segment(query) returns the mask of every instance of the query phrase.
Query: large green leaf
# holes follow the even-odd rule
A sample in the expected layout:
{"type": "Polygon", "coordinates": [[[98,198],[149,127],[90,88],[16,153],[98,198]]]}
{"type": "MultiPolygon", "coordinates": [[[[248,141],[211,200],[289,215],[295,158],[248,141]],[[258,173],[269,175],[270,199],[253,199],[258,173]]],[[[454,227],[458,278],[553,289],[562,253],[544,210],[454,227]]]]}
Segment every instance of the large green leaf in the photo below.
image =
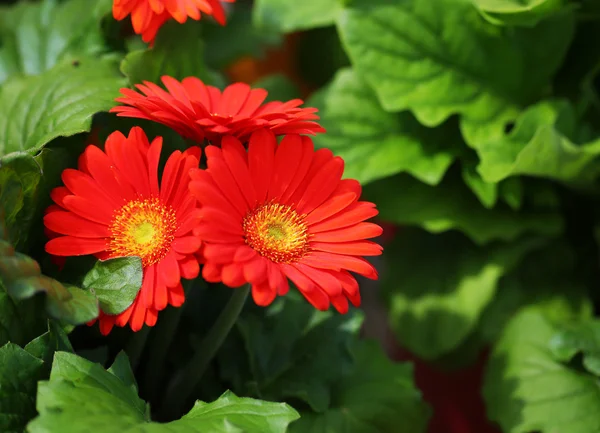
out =
{"type": "Polygon", "coordinates": [[[197,22],[190,20],[183,25],[174,21],[168,22],[162,27],[152,48],[130,52],[121,63],[121,71],[128,77],[130,84],[138,84],[146,80],[155,83],[160,83],[160,76],[167,75],[179,80],[189,76],[195,76],[210,84],[214,79],[212,73],[207,70],[204,60],[205,52],[204,44],[200,36],[200,28],[197,22]]]}
{"type": "Polygon", "coordinates": [[[46,433],[50,431],[59,431],[63,433],[78,433],[84,431],[100,430],[104,433],[195,433],[215,432],[284,433],[289,423],[298,417],[296,411],[284,404],[272,403],[246,398],[239,398],[228,391],[213,403],[197,402],[191,411],[179,420],[164,424],[150,423],[147,405],[138,397],[129,375],[123,375],[123,366],[111,367],[113,372],[104,370],[101,366],[69,353],[58,352],[55,356],[50,380],[38,384],[37,407],[39,416],[27,426],[28,433],[46,433]]]}
{"type": "Polygon", "coordinates": [[[135,299],[141,287],[143,274],[141,259],[138,257],[122,257],[101,261],[97,261],[93,267],[84,277],[82,283],[82,287],[91,291],[98,298],[101,310],[107,314],[116,315],[121,313],[131,305],[135,299]]]}
{"type": "Polygon", "coordinates": [[[101,18],[110,11],[110,3],[105,0],[90,2],[90,0],[43,0],[37,3],[25,2],[18,2],[13,6],[0,9],[0,37],[2,44],[0,51],[0,83],[5,81],[10,75],[17,74],[35,75],[44,72],[64,60],[72,60],[81,56],[90,56],[102,52],[105,48],[100,25],[101,18]]]}
{"type": "Polygon", "coordinates": [[[99,112],[106,111],[115,105],[114,98],[118,96],[118,91],[124,84],[124,80],[112,62],[87,58],[80,58],[71,62],[61,63],[40,75],[12,79],[3,86],[0,95],[0,155],[21,150],[35,152],[56,137],[72,135],[90,130],[93,115],[99,112]]]}
{"type": "Polygon", "coordinates": [[[514,240],[526,233],[553,235],[560,233],[563,223],[561,216],[553,210],[539,209],[527,210],[525,206],[518,212],[501,205],[493,209],[485,209],[473,195],[467,190],[462,181],[450,172],[442,183],[434,187],[426,185],[406,175],[399,175],[372,183],[365,188],[365,197],[377,204],[382,219],[401,224],[417,225],[433,233],[439,233],[454,229],[460,230],[477,243],[484,244],[494,240],[514,240]]]}
{"type": "Polygon", "coordinates": [[[35,213],[38,194],[38,188],[42,175],[41,168],[32,156],[23,152],[15,152],[0,159],[0,214],[3,214],[9,242],[21,248],[26,243],[33,217],[35,213]]]}
{"type": "Polygon", "coordinates": [[[252,9],[256,10],[251,4],[239,3],[231,10],[226,27],[210,21],[204,22],[203,39],[211,49],[205,50],[205,59],[212,68],[222,68],[230,65],[244,56],[261,57],[268,46],[278,45],[281,41],[281,36],[278,32],[267,29],[257,29],[252,22],[252,9]]]}
{"type": "Polygon", "coordinates": [[[480,11],[482,15],[492,23],[499,25],[523,25],[527,26],[534,25],[540,21],[563,10],[567,4],[567,0],[473,0],[473,2],[480,11]]]}
{"type": "Polygon", "coordinates": [[[396,237],[394,243],[386,248],[385,258],[386,262],[382,283],[389,310],[389,318],[392,328],[401,344],[419,356],[428,359],[438,358],[460,345],[475,328],[484,309],[493,299],[500,277],[512,269],[524,254],[540,245],[540,239],[530,239],[509,244],[492,244],[482,249],[458,233],[433,235],[420,231],[406,231],[396,237]]]}
{"type": "Polygon", "coordinates": [[[463,132],[468,143],[476,143],[480,137],[502,133],[506,122],[514,119],[520,108],[534,100],[547,90],[550,79],[560,65],[573,35],[574,20],[572,14],[564,14],[541,23],[534,28],[503,28],[494,26],[483,19],[469,0],[439,0],[434,8],[429,0],[352,0],[338,19],[340,34],[355,68],[375,90],[384,108],[389,111],[410,109],[423,124],[435,127],[452,114],[461,114],[463,132]]]}
{"type": "Polygon", "coordinates": [[[327,26],[333,24],[336,17],[340,13],[342,0],[307,0],[300,2],[293,0],[257,0],[253,7],[253,22],[257,27],[286,33],[295,31],[327,26]]]}
{"type": "Polygon", "coordinates": [[[497,293],[492,303],[488,305],[481,317],[477,332],[484,343],[494,343],[510,319],[519,311],[529,306],[534,305],[548,317],[555,321],[589,318],[592,313],[592,306],[580,273],[575,268],[576,258],[571,248],[563,242],[555,241],[528,254],[514,270],[503,276],[498,285],[497,293]],[[542,274],[539,269],[545,269],[542,274]]]}
{"type": "Polygon", "coordinates": [[[28,421],[35,416],[35,397],[37,382],[44,378],[44,362],[12,342],[0,347],[0,430],[4,433],[21,433],[28,421]]]}
{"type": "Polygon", "coordinates": [[[290,426],[289,433],[331,433],[335,432],[354,433],[420,433],[426,430],[430,412],[429,408],[422,400],[419,392],[413,382],[412,365],[393,363],[386,357],[377,343],[370,341],[356,342],[354,349],[356,364],[352,372],[341,379],[333,391],[333,406],[324,413],[301,412],[301,418],[290,426]]]}
{"type": "Polygon", "coordinates": [[[269,400],[278,401],[294,398],[303,400],[317,412],[325,411],[331,403],[331,385],[352,367],[352,360],[349,345],[354,340],[362,322],[362,316],[356,312],[345,315],[317,311],[300,296],[287,295],[285,299],[279,300],[267,309],[246,313],[238,320],[237,325],[244,346],[248,356],[248,372],[240,366],[239,354],[234,351],[224,351],[220,358],[223,365],[222,375],[240,392],[269,400]]]}
{"type": "Polygon", "coordinates": [[[564,433],[592,433],[600,430],[600,390],[597,377],[584,371],[562,363],[561,356],[556,356],[550,348],[550,344],[562,327],[553,323],[541,312],[533,307],[524,310],[511,320],[495,348],[486,370],[484,393],[489,417],[500,424],[505,433],[528,433],[534,431],[545,433],[559,432],[564,433]]]}
{"type": "Polygon", "coordinates": [[[364,183],[401,172],[407,172],[424,182],[433,185],[439,182],[462,146],[462,140],[453,125],[438,129],[431,129],[421,126],[410,113],[392,114],[384,111],[372,90],[349,68],[340,70],[331,84],[319,92],[307,104],[319,108],[320,124],[327,130],[327,134],[321,134],[313,138],[317,146],[329,148],[345,160],[345,176],[356,179],[364,183]]]}
{"type": "Polygon", "coordinates": [[[481,160],[478,170],[487,182],[497,182],[510,176],[526,175],[550,178],[568,182],[588,182],[598,175],[598,169],[589,169],[600,154],[600,140],[582,146],[574,144],[569,138],[577,132],[574,109],[568,101],[562,100],[543,101],[532,106],[522,113],[517,120],[514,129],[506,136],[488,141],[482,141],[475,148],[481,160]]]}

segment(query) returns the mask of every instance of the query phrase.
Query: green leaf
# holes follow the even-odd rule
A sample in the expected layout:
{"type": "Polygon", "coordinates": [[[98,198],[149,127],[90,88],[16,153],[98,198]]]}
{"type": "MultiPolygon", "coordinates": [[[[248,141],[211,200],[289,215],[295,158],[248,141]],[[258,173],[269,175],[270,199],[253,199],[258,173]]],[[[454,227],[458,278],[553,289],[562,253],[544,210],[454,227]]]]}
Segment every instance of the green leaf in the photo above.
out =
{"type": "Polygon", "coordinates": [[[355,343],[354,352],[356,363],[353,372],[339,381],[333,392],[333,406],[324,413],[301,412],[301,418],[290,426],[290,433],[330,433],[334,432],[355,433],[380,433],[401,432],[420,433],[426,431],[430,413],[428,406],[422,401],[420,393],[413,382],[413,371],[411,365],[394,363],[387,358],[377,343],[370,341],[361,341],[355,343]]]}
{"type": "Polygon", "coordinates": [[[567,4],[567,0],[473,0],[474,5],[478,8],[484,18],[496,25],[518,25],[531,26],[548,17],[558,13],[564,10],[567,4]]]}
{"type": "Polygon", "coordinates": [[[105,46],[100,25],[101,18],[111,9],[106,7],[106,1],[91,4],[89,0],[70,0],[66,1],[50,0],[43,0],[37,3],[19,2],[13,6],[0,9],[0,37],[2,41],[0,52],[0,84],[13,74],[36,75],[48,70],[62,61],[75,59],[81,56],[93,56],[105,50],[105,46]]]}
{"type": "Polygon", "coordinates": [[[600,390],[597,377],[562,364],[553,354],[549,345],[561,327],[553,323],[541,312],[533,307],[522,311],[510,321],[496,347],[486,369],[484,393],[489,419],[499,423],[504,432],[517,433],[528,433],[533,431],[571,433],[592,433],[600,430],[600,420],[597,415],[600,410],[600,390]]]}
{"type": "Polygon", "coordinates": [[[114,315],[120,314],[128,308],[134,301],[141,287],[143,274],[142,267],[142,263],[140,257],[121,257],[102,261],[97,261],[93,267],[84,277],[82,283],[82,288],[92,291],[99,300],[101,310],[107,314],[114,315]]]}
{"type": "Polygon", "coordinates": [[[256,58],[262,57],[267,47],[279,45],[282,38],[278,32],[267,29],[257,29],[252,22],[252,8],[250,4],[240,3],[235,5],[228,17],[227,26],[222,26],[210,21],[204,22],[203,39],[210,49],[205,51],[205,58],[208,65],[218,69],[226,67],[245,56],[250,56],[256,58]]]}
{"type": "Polygon", "coordinates": [[[212,73],[207,70],[204,60],[205,52],[204,44],[200,36],[200,27],[197,22],[190,20],[183,25],[172,20],[163,25],[152,48],[130,52],[121,63],[121,71],[129,80],[130,84],[138,84],[146,80],[155,83],[160,83],[160,76],[167,75],[179,80],[189,76],[197,76],[210,85],[214,79],[212,73]]]}
{"type": "Polygon", "coordinates": [[[594,320],[573,325],[556,334],[550,342],[550,347],[555,357],[564,362],[569,362],[579,353],[583,354],[582,362],[584,367],[591,373],[600,377],[600,321],[594,320]]]}
{"type": "Polygon", "coordinates": [[[35,212],[39,186],[42,175],[41,168],[32,156],[23,152],[15,152],[0,159],[0,214],[4,213],[4,219],[10,242],[18,247],[24,247],[27,239],[35,212]]]}
{"type": "Polygon", "coordinates": [[[508,322],[513,317],[521,310],[529,306],[534,306],[552,320],[558,322],[591,317],[593,308],[584,283],[580,274],[575,267],[576,257],[570,247],[564,242],[555,241],[528,254],[514,270],[503,276],[498,285],[497,293],[492,303],[488,305],[481,317],[477,332],[485,343],[494,343],[508,322]],[[542,274],[539,269],[545,269],[542,274]]]}
{"type": "Polygon", "coordinates": [[[47,328],[47,317],[45,313],[44,299],[39,298],[35,298],[17,302],[12,299],[5,291],[0,280],[0,345],[4,345],[8,342],[12,342],[23,346],[29,341],[44,333],[47,328]]]}
{"type": "Polygon", "coordinates": [[[540,246],[540,239],[529,239],[509,244],[492,244],[483,248],[477,246],[463,236],[457,233],[433,235],[419,231],[407,231],[396,237],[394,243],[386,248],[386,270],[383,274],[382,284],[388,305],[391,326],[401,344],[422,358],[433,359],[449,352],[460,345],[475,328],[484,309],[493,299],[500,277],[512,269],[527,252],[540,246]]]}
{"type": "MultiPolygon", "coordinates": [[[[164,424],[150,422],[146,405],[137,395],[127,373],[125,381],[105,370],[99,365],[90,362],[73,354],[59,352],[55,356],[52,372],[49,380],[38,385],[37,406],[39,416],[27,426],[28,433],[45,433],[49,431],[61,431],[61,433],[78,433],[84,431],[100,430],[104,433],[122,433],[126,431],[140,433],[198,433],[211,432],[284,433],[289,423],[298,417],[297,413],[287,405],[237,397],[230,392],[226,392],[216,401],[211,403],[197,402],[191,411],[179,420],[164,424]]],[[[123,366],[112,368],[122,372],[123,366]]],[[[126,358],[122,358],[119,363],[125,362],[126,358]]]]}
{"type": "Polygon", "coordinates": [[[469,0],[440,0],[433,9],[429,0],[352,0],[337,20],[341,38],[356,70],[375,90],[384,108],[389,111],[411,110],[420,122],[428,126],[439,125],[452,114],[460,114],[463,133],[468,143],[476,143],[480,138],[503,132],[505,123],[514,119],[520,108],[538,98],[546,91],[551,78],[560,66],[573,35],[574,21],[572,14],[565,14],[543,22],[534,28],[499,28],[485,21],[469,0]]]}
{"type": "Polygon", "coordinates": [[[85,323],[97,317],[99,312],[96,298],[90,293],[74,286],[64,285],[57,281],[42,274],[38,263],[30,257],[15,251],[7,241],[0,239],[0,282],[8,294],[17,301],[27,299],[41,292],[46,293],[46,310],[50,316],[74,325],[85,323]]]}
{"type": "Polygon", "coordinates": [[[117,356],[111,367],[107,371],[115,376],[120,379],[123,384],[131,389],[135,394],[138,391],[136,379],[131,367],[127,354],[122,350],[117,356]]]}
{"type": "Polygon", "coordinates": [[[256,0],[253,9],[253,22],[257,27],[287,33],[319,27],[324,27],[334,24],[336,16],[340,13],[341,7],[341,0],[307,0],[300,2],[292,0],[256,0]]]}
{"type": "Polygon", "coordinates": [[[536,209],[530,211],[525,208],[518,212],[502,206],[491,209],[484,209],[479,202],[465,187],[461,180],[449,173],[446,179],[436,187],[428,186],[406,175],[401,175],[385,179],[368,185],[365,189],[365,198],[377,204],[381,219],[401,224],[417,225],[433,233],[440,233],[455,229],[462,231],[478,244],[484,244],[496,240],[512,241],[527,233],[532,233],[550,236],[560,233],[563,225],[562,217],[554,210],[536,209]]]}
{"type": "Polygon", "coordinates": [[[109,62],[85,58],[81,58],[72,62],[62,63],[40,75],[13,79],[4,85],[0,94],[0,155],[20,150],[36,152],[53,139],[60,136],[69,136],[90,130],[93,115],[102,111],[107,111],[115,105],[114,98],[118,96],[118,89],[124,86],[124,81],[120,76],[116,67],[109,62]]]}
{"type": "Polygon", "coordinates": [[[234,385],[240,393],[249,394],[269,400],[280,401],[291,398],[301,399],[318,412],[326,411],[331,401],[331,385],[351,368],[352,360],[349,345],[355,339],[362,322],[362,315],[355,312],[345,315],[318,311],[298,296],[288,294],[285,299],[278,300],[265,310],[245,314],[238,320],[237,325],[244,346],[247,351],[249,371],[245,372],[240,366],[239,353],[232,351],[221,354],[221,361],[225,368],[222,372],[222,376],[234,385]]]}
{"type": "Polygon", "coordinates": [[[44,378],[44,362],[12,342],[0,347],[0,431],[7,433],[19,433],[23,431],[27,422],[35,416],[35,393],[38,380],[44,378]]]}
{"type": "Polygon", "coordinates": [[[433,185],[439,182],[459,151],[462,141],[451,125],[440,129],[431,129],[421,126],[410,113],[393,114],[385,112],[372,91],[350,68],[340,70],[330,85],[316,94],[307,104],[319,108],[320,124],[327,130],[327,134],[317,135],[314,139],[316,146],[329,148],[345,160],[345,176],[365,183],[401,172],[407,172],[424,182],[433,185]]]}
{"type": "Polygon", "coordinates": [[[62,351],[73,352],[72,346],[65,331],[54,320],[48,320],[48,331],[31,341],[25,346],[25,350],[35,357],[44,361],[48,367],[48,371],[49,373],[55,351],[62,351]]]}
{"type": "Polygon", "coordinates": [[[476,148],[481,160],[478,170],[487,182],[497,182],[510,176],[523,175],[543,177],[569,182],[590,182],[598,174],[598,170],[589,170],[600,152],[600,140],[581,146],[575,144],[567,137],[574,135],[576,129],[575,112],[570,103],[564,100],[542,101],[532,106],[522,113],[517,120],[514,129],[507,135],[498,139],[481,142],[476,148]]]}

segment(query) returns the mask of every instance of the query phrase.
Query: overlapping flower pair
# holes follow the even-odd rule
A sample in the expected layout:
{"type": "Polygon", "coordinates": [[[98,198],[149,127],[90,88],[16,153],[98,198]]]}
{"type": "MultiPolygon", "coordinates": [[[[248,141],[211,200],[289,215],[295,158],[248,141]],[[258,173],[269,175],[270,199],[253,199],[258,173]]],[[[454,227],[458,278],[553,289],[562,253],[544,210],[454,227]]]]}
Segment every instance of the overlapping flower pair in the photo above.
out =
{"type": "Polygon", "coordinates": [[[156,323],[159,312],[168,305],[181,306],[185,298],[180,279],[196,279],[202,265],[202,277],[209,282],[221,282],[233,288],[249,283],[254,301],[262,307],[288,292],[290,280],[313,306],[321,310],[334,306],[341,313],[348,312],[349,302],[356,306],[361,303],[358,283],[350,271],[375,280],[378,272],[362,257],[382,254],[381,246],[368,240],[381,234],[380,226],[364,221],[378,214],[374,204],[360,200],[361,186],[356,180],[342,179],[344,162],[327,149],[315,150],[312,140],[304,134],[324,133],[313,108],[300,108],[301,100],[263,104],[268,92],[239,83],[227,87],[223,92],[192,77],[179,82],[171,77],[162,77],[167,90],[148,82],[138,86],[141,94],[126,88],[117,100],[125,105],[112,109],[121,116],[148,119],[164,124],[198,143],[211,142],[205,147],[206,169],[199,169],[203,150],[198,146],[171,153],[159,182],[158,175],[163,138],[157,136],[151,143],[141,128],[133,127],[126,138],[120,131],[112,133],[101,148],[95,145],[88,146],[79,159],[78,169],[66,169],[62,175],[64,185],[52,191],[53,206],[47,210],[44,222],[51,238],[46,247],[47,252],[56,256],[93,255],[100,259],[128,256],[141,256],[143,267],[142,286],[133,304],[120,315],[101,314],[99,320],[101,333],[108,334],[114,326],[129,325],[134,332],[156,323]],[[284,136],[278,144],[277,135],[284,136]]]}

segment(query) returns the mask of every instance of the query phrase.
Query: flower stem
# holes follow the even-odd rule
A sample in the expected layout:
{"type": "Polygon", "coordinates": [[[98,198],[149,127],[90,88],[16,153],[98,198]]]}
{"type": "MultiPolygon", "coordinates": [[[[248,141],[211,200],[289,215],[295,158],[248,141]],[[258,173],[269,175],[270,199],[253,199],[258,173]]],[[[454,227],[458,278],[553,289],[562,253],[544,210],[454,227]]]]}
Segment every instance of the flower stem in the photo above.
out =
{"type": "MultiPolygon", "coordinates": [[[[176,308],[171,306],[165,310],[154,332],[151,346],[145,373],[145,379],[144,383],[149,387],[148,392],[148,400],[153,401],[158,391],[164,375],[165,365],[165,361],[174,336],[178,328],[185,305],[176,308]]],[[[198,280],[194,279],[183,282],[186,298],[198,280]]]]}
{"type": "Polygon", "coordinates": [[[235,324],[247,298],[250,288],[249,284],[234,291],[228,302],[192,357],[185,367],[176,375],[168,389],[163,404],[163,414],[169,417],[177,416],[177,411],[181,411],[186,401],[197,386],[210,363],[222,345],[230,331],[235,324]]]}

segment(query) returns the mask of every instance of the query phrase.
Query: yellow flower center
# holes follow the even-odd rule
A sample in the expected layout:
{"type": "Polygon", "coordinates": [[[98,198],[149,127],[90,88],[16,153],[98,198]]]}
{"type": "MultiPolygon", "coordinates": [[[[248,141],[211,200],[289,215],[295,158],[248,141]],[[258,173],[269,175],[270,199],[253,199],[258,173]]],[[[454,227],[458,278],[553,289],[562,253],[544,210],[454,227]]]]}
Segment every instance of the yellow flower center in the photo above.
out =
{"type": "Polygon", "coordinates": [[[108,249],[113,256],[141,256],[143,266],[148,266],[157,263],[167,254],[174,239],[177,226],[175,211],[169,206],[165,206],[158,198],[132,200],[115,212],[112,223],[109,228],[111,237],[108,243],[108,249]]]}
{"type": "Polygon", "coordinates": [[[247,214],[243,221],[243,227],[246,243],[261,255],[277,263],[292,263],[297,261],[309,251],[308,234],[308,228],[305,222],[305,216],[299,214],[289,206],[273,203],[268,203],[257,208],[247,214]]]}

